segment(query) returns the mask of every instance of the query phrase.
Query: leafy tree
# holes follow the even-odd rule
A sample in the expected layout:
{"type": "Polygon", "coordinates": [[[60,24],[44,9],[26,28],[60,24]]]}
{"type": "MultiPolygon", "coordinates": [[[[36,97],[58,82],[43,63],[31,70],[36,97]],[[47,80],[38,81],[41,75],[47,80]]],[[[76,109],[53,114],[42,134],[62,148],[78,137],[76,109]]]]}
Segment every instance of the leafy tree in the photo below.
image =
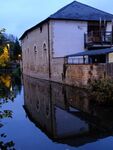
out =
{"type": "Polygon", "coordinates": [[[1,67],[5,67],[9,61],[9,55],[8,48],[5,46],[3,49],[3,51],[0,56],[0,65],[1,67]]]}
{"type": "Polygon", "coordinates": [[[113,103],[113,79],[109,78],[105,78],[107,79],[100,79],[96,80],[96,79],[91,81],[88,86],[89,92],[90,94],[94,99],[96,101],[99,103],[107,103],[105,104],[109,103],[107,104],[113,103]]]}
{"type": "Polygon", "coordinates": [[[9,63],[14,61],[16,60],[19,60],[21,56],[21,48],[18,38],[17,39],[14,35],[10,34],[9,35],[5,33],[5,29],[4,28],[0,30],[0,67],[6,67],[8,64],[9,66],[13,63],[9,63]]]}
{"type": "Polygon", "coordinates": [[[6,39],[4,35],[5,31],[4,27],[3,29],[0,30],[0,45],[4,44],[4,43],[6,39]]]}
{"type": "Polygon", "coordinates": [[[4,28],[0,30],[0,56],[3,52],[4,47],[8,46],[6,45],[9,44],[9,52],[10,60],[14,61],[12,60],[18,60],[19,57],[17,56],[21,55],[21,48],[18,38],[17,39],[14,35],[10,34],[9,35],[5,33],[5,29],[4,28]]]}
{"type": "Polygon", "coordinates": [[[0,54],[4,53],[3,52],[3,48],[5,44],[6,40],[6,39],[4,35],[5,29],[1,29],[0,32],[0,54]]]}
{"type": "Polygon", "coordinates": [[[21,52],[21,47],[17,38],[16,39],[12,46],[13,46],[12,50],[13,52],[13,58],[14,60],[18,60],[19,59],[19,55],[21,55],[22,51],[21,52]]]}

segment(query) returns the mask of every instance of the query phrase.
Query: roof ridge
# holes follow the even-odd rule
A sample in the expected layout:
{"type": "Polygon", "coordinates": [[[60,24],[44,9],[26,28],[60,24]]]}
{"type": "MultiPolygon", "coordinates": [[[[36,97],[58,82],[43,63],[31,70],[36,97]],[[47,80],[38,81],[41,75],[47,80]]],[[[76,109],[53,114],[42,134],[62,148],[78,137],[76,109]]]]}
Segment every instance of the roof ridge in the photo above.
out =
{"type": "Polygon", "coordinates": [[[85,4],[77,1],[73,1],[78,3],[80,3],[78,4],[84,5],[90,8],[95,9],[98,11],[102,11],[100,12],[106,13],[113,16],[113,14],[109,13],[98,8],[96,8],[92,6],[85,4]]]}
{"type": "Polygon", "coordinates": [[[74,0],[74,1],[66,5],[58,10],[54,13],[49,16],[50,17],[55,14],[63,10],[70,5],[76,1],[74,0]]]}

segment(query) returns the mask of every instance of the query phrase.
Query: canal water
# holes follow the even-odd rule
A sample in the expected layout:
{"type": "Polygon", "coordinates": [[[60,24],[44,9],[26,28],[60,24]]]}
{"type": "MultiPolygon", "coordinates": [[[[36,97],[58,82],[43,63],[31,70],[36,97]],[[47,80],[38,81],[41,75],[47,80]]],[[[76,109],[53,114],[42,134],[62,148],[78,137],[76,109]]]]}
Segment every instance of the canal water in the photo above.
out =
{"type": "Polygon", "coordinates": [[[88,93],[83,90],[55,83],[32,78],[24,76],[21,80],[18,75],[6,74],[2,74],[0,77],[0,150],[14,149],[19,150],[101,150],[113,150],[113,106],[103,106],[98,104],[93,100],[89,97],[88,93]]]}

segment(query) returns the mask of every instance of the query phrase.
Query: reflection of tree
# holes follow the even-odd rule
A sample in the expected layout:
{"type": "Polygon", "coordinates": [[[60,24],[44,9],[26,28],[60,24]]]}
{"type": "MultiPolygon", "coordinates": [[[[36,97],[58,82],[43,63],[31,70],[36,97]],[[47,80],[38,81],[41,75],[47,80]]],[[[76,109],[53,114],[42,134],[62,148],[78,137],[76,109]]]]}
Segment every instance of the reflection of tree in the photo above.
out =
{"type": "Polygon", "coordinates": [[[16,95],[21,92],[21,80],[20,76],[21,78],[21,73],[19,68],[15,70],[12,74],[12,85],[14,92],[15,90],[15,95],[16,95]]]}
{"type": "Polygon", "coordinates": [[[5,46],[2,50],[2,54],[0,54],[0,67],[6,67],[8,62],[9,62],[9,54],[7,46],[5,46]]]}
{"type": "Polygon", "coordinates": [[[11,76],[9,75],[3,75],[1,76],[0,77],[0,98],[5,98],[6,99],[10,98],[11,90],[11,76]]]}
{"type": "MultiPolygon", "coordinates": [[[[0,136],[2,140],[0,142],[0,148],[4,150],[10,149],[11,150],[12,147],[14,150],[14,145],[15,145],[13,141],[4,142],[3,139],[7,137],[8,136],[4,133],[0,133],[0,136]]],[[[6,118],[12,118],[12,111],[10,110],[3,110],[1,111],[0,112],[0,128],[4,126],[4,124],[2,122],[3,119],[6,118]]],[[[3,98],[4,99],[0,99],[0,109],[2,109],[2,105],[8,102],[8,100],[3,98]]]]}
{"type": "MultiPolygon", "coordinates": [[[[12,110],[3,110],[2,106],[9,102],[10,101],[12,101],[13,102],[16,97],[21,90],[21,81],[18,75],[16,76],[15,77],[13,73],[13,75],[11,74],[3,74],[5,75],[0,75],[0,128],[2,128],[4,126],[3,121],[3,119],[8,118],[12,118],[12,114],[13,114],[12,110]]],[[[7,150],[14,150],[14,145],[15,145],[13,141],[10,141],[6,142],[6,139],[4,143],[4,138],[5,138],[8,136],[4,133],[0,133],[0,136],[2,140],[0,140],[0,149],[7,150]]]]}
{"type": "Polygon", "coordinates": [[[21,81],[20,76],[19,76],[15,74],[4,74],[0,76],[0,100],[2,98],[9,99],[13,100],[18,94],[19,92],[20,94],[21,88],[21,81]]]}

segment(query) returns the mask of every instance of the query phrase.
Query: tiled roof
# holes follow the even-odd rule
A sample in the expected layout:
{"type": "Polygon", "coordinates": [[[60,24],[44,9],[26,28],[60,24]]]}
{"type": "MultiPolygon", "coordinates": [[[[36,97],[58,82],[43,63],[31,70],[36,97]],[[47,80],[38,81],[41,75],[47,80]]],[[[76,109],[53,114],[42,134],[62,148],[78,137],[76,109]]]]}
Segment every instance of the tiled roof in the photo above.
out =
{"type": "Polygon", "coordinates": [[[113,15],[97,9],[87,5],[81,3],[76,1],[73,2],[66,6],[61,9],[52,15],[51,14],[50,18],[55,19],[65,19],[80,20],[100,20],[100,18],[103,20],[111,21],[113,19],[113,15]]]}

